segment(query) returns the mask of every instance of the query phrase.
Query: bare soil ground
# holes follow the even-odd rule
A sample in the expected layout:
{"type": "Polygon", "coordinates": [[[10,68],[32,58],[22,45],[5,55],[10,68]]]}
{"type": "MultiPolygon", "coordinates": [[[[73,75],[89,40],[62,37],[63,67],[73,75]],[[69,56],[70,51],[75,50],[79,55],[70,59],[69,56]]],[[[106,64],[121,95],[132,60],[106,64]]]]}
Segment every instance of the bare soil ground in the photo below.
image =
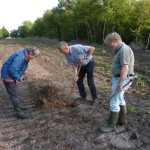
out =
{"type": "MultiPolygon", "coordinates": [[[[111,58],[107,53],[95,52],[94,57],[96,62],[96,66],[94,74],[97,90],[99,97],[99,104],[96,106],[90,106],[91,99],[90,92],[86,82],[85,85],[88,95],[88,102],[84,103],[75,99],[79,97],[77,86],[73,92],[70,101],[67,101],[69,95],[72,87],[72,69],[66,66],[65,59],[56,49],[58,43],[52,40],[47,41],[31,39],[27,40],[5,40],[0,42],[0,67],[5,60],[16,50],[21,49],[27,46],[35,45],[38,46],[41,51],[41,56],[29,63],[29,67],[25,75],[26,80],[22,83],[18,83],[18,86],[20,94],[20,101],[31,108],[26,111],[31,114],[31,118],[23,120],[15,118],[15,113],[11,103],[3,85],[2,79],[0,82],[0,150],[115,150],[119,149],[136,150],[150,150],[150,106],[149,85],[145,86],[145,90],[141,91],[139,85],[135,84],[128,90],[125,96],[128,109],[128,124],[125,126],[117,126],[117,130],[115,132],[104,134],[99,131],[100,126],[103,126],[107,124],[109,112],[109,102],[107,102],[102,106],[100,105],[109,99],[111,88],[111,79],[110,72],[104,69],[108,66],[99,67],[99,62],[104,62],[104,64],[111,62],[111,58]]],[[[146,58],[140,63],[146,63],[150,65],[149,58],[146,54],[146,58]]]]}

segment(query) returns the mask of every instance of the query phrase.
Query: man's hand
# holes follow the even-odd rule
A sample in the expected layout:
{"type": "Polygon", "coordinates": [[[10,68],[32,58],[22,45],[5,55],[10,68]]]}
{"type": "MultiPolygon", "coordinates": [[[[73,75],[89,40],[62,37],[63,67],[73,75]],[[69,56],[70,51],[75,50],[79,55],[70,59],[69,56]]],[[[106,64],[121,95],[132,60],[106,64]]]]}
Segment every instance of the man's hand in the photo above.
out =
{"type": "Polygon", "coordinates": [[[24,80],[23,75],[20,79],[20,80],[17,81],[19,82],[23,82],[24,80]]]}
{"type": "Polygon", "coordinates": [[[19,80],[17,81],[19,82],[23,82],[23,80],[21,79],[19,80]]]}
{"type": "Polygon", "coordinates": [[[120,93],[122,90],[122,85],[118,85],[117,90],[116,88],[116,93],[120,93]]]}
{"type": "Polygon", "coordinates": [[[74,76],[74,80],[77,82],[79,78],[78,76],[74,76]]]}
{"type": "Polygon", "coordinates": [[[87,63],[87,59],[85,58],[80,60],[81,64],[86,64],[87,63]]]}

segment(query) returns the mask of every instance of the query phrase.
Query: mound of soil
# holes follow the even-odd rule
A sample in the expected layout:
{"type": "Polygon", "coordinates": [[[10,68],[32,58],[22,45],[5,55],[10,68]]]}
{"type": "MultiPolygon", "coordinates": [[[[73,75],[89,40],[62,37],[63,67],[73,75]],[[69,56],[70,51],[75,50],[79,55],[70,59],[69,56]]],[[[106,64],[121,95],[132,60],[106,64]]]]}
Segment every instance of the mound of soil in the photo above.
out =
{"type": "Polygon", "coordinates": [[[71,102],[67,100],[60,99],[58,96],[58,92],[60,92],[60,89],[59,89],[53,85],[49,85],[45,86],[39,86],[41,87],[36,90],[36,95],[38,100],[38,104],[37,107],[45,109],[45,108],[49,109],[63,107],[77,107],[78,104],[74,102],[71,102]]]}

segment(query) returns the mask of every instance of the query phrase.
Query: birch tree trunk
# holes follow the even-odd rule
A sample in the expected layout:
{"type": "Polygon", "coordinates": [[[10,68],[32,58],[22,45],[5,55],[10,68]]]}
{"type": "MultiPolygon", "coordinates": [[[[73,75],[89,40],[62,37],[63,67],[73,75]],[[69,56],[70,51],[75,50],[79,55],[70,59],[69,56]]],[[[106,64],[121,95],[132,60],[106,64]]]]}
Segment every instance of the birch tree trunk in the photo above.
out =
{"type": "Polygon", "coordinates": [[[145,51],[148,50],[149,43],[150,39],[150,31],[149,34],[146,47],[145,50],[145,51]]]}
{"type": "Polygon", "coordinates": [[[106,23],[106,19],[104,22],[103,34],[102,45],[104,43],[105,33],[106,23]]]}

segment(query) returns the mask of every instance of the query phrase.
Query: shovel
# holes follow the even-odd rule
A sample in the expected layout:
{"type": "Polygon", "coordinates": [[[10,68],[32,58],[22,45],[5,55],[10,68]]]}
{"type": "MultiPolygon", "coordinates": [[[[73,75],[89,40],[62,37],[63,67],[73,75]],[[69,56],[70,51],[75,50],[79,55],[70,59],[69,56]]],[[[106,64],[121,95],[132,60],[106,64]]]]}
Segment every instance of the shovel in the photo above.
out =
{"type": "MultiPolygon", "coordinates": [[[[73,85],[71,89],[71,91],[67,100],[70,101],[71,95],[73,92],[76,81],[74,79],[73,85]]],[[[80,64],[77,72],[77,75],[78,77],[82,64],[80,64]]]]}

